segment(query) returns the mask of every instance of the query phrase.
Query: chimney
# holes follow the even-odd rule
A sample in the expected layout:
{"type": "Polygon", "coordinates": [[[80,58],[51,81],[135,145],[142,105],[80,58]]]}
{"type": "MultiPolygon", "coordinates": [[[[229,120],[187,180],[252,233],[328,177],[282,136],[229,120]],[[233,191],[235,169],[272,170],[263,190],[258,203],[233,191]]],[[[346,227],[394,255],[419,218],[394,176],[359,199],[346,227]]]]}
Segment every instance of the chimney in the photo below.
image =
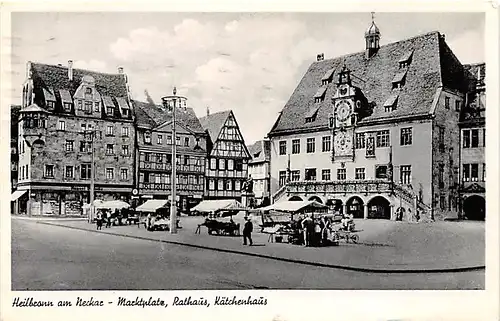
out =
{"type": "Polygon", "coordinates": [[[68,60],[68,77],[71,82],[73,79],[73,62],[72,60],[68,60]]]}
{"type": "Polygon", "coordinates": [[[317,54],[317,61],[323,61],[324,59],[324,53],[319,53],[321,54],[317,54]]]}
{"type": "Polygon", "coordinates": [[[121,67],[118,67],[118,72],[119,74],[123,74],[124,72],[124,71],[123,67],[119,66],[121,67]]]}
{"type": "Polygon", "coordinates": [[[206,112],[207,116],[211,115],[210,114],[210,109],[207,105],[206,112]]]}

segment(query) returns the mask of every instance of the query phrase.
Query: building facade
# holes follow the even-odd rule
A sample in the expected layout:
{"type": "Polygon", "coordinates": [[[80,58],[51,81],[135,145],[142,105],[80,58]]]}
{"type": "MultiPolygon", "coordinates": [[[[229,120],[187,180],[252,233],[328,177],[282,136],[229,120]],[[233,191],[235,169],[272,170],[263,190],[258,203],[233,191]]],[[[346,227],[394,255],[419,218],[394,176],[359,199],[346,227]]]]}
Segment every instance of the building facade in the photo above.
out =
{"type": "Polygon", "coordinates": [[[241,189],[248,173],[248,163],[251,157],[245,144],[235,117],[232,111],[225,111],[217,113],[210,114],[200,119],[202,126],[206,131],[208,135],[208,151],[205,168],[206,183],[204,197],[206,199],[234,199],[241,200],[241,189]]]}
{"type": "Polygon", "coordinates": [[[310,67],[284,107],[269,134],[271,142],[271,177],[278,180],[278,188],[272,190],[273,202],[281,199],[316,200],[358,217],[412,220],[420,219],[431,220],[457,216],[459,156],[460,150],[458,122],[468,89],[469,81],[464,68],[447,45],[443,35],[433,32],[382,46],[379,45],[381,33],[373,21],[365,34],[365,51],[325,60],[321,54],[310,67]]]}
{"type": "Polygon", "coordinates": [[[265,206],[270,204],[271,177],[270,174],[270,140],[261,140],[247,147],[251,157],[252,157],[248,164],[248,176],[252,178],[254,184],[253,187],[253,191],[255,195],[255,206],[265,206]]]}
{"type": "Polygon", "coordinates": [[[25,211],[31,215],[82,215],[82,205],[89,202],[93,168],[95,198],[104,200],[115,199],[129,200],[134,183],[134,154],[135,133],[133,125],[134,114],[129,95],[127,77],[120,67],[117,74],[107,74],[73,68],[71,60],[67,66],[42,64],[27,62],[26,79],[23,88],[22,107],[19,120],[19,175],[18,190],[27,191],[28,197],[25,211]]]}
{"type": "Polygon", "coordinates": [[[471,220],[484,220],[486,212],[485,202],[486,180],[486,164],[485,157],[486,135],[485,121],[486,105],[486,88],[484,80],[485,76],[485,63],[469,65],[465,66],[470,74],[472,86],[469,94],[467,98],[466,108],[463,110],[459,125],[461,130],[460,155],[460,175],[461,181],[459,186],[460,200],[460,217],[471,220]]]}
{"type": "Polygon", "coordinates": [[[11,165],[10,173],[11,177],[11,192],[17,189],[18,173],[18,134],[19,136],[18,130],[18,126],[19,112],[22,106],[16,105],[12,105],[11,108],[11,155],[10,159],[11,165]]]}
{"type": "Polygon", "coordinates": [[[187,212],[201,201],[203,196],[205,183],[205,162],[207,150],[207,136],[192,108],[182,105],[176,107],[176,139],[172,135],[172,129],[173,125],[171,109],[150,103],[136,101],[132,102],[136,108],[137,152],[137,184],[138,196],[141,203],[150,198],[161,199],[171,199],[172,144],[175,140],[177,155],[177,183],[178,207],[179,211],[187,212]]]}

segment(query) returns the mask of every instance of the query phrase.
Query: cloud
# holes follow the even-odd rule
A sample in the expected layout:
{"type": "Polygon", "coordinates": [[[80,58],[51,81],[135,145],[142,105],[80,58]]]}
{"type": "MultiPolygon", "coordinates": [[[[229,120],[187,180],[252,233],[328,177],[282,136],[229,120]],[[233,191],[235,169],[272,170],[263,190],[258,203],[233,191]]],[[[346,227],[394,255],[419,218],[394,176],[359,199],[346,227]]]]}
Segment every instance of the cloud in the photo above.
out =
{"type": "Polygon", "coordinates": [[[457,57],[459,57],[460,62],[464,64],[467,63],[485,62],[485,51],[484,44],[485,44],[482,33],[476,30],[470,30],[456,36],[452,38],[446,40],[448,44],[457,57]]]}
{"type": "Polygon", "coordinates": [[[93,59],[88,61],[80,60],[74,61],[73,66],[74,68],[92,70],[100,72],[117,72],[117,70],[110,70],[110,69],[106,63],[106,62],[99,60],[95,60],[93,59]]]}
{"type": "Polygon", "coordinates": [[[240,19],[217,24],[200,22],[193,19],[186,19],[169,30],[160,30],[155,27],[132,30],[126,38],[119,38],[110,45],[110,50],[114,57],[122,61],[129,76],[131,88],[135,97],[144,100],[143,92],[146,87],[156,101],[176,84],[180,93],[187,96],[199,116],[203,116],[208,105],[212,112],[229,109],[234,111],[248,143],[263,138],[270,129],[276,118],[298,81],[305,71],[304,67],[314,60],[317,48],[334,49],[326,40],[319,40],[309,36],[307,27],[303,22],[291,19],[262,16],[247,16],[240,19]],[[259,121],[255,122],[255,115],[259,115],[259,121]],[[144,79],[153,79],[145,84],[144,79]]]}

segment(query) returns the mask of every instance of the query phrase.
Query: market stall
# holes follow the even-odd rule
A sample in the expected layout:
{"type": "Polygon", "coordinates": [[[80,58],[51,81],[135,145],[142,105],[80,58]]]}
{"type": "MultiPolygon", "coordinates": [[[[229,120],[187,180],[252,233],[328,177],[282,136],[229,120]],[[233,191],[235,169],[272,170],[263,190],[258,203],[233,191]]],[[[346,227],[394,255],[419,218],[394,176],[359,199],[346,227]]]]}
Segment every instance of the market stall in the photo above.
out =
{"type": "Polygon", "coordinates": [[[97,214],[99,210],[103,215],[105,220],[110,220],[110,224],[117,225],[123,225],[124,211],[131,207],[128,203],[121,200],[111,200],[109,201],[95,200],[93,204],[97,214]]]}
{"type": "Polygon", "coordinates": [[[240,224],[233,221],[232,217],[240,212],[246,210],[238,200],[207,200],[200,203],[191,210],[194,212],[198,212],[205,216],[205,221],[199,225],[195,233],[199,234],[202,226],[207,226],[208,234],[225,235],[230,235],[235,236],[240,235],[240,224]],[[226,217],[226,221],[222,219],[226,217]]]}
{"type": "MultiPolygon", "coordinates": [[[[169,200],[149,200],[136,208],[136,212],[140,213],[138,228],[142,223],[149,230],[168,230],[170,227],[170,219],[169,200]]],[[[177,227],[180,228],[180,219],[177,219],[177,227]]]]}

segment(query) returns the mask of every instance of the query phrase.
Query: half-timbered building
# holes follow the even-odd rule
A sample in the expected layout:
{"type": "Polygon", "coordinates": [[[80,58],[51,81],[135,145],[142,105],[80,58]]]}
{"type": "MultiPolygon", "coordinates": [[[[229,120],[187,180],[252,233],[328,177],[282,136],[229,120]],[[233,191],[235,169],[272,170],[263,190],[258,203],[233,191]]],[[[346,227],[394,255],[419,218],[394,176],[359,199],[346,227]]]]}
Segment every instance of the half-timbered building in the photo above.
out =
{"type": "Polygon", "coordinates": [[[208,134],[208,152],[206,162],[206,172],[205,199],[241,199],[241,189],[247,177],[248,162],[251,158],[233,112],[230,110],[207,115],[199,120],[208,134]]]}

